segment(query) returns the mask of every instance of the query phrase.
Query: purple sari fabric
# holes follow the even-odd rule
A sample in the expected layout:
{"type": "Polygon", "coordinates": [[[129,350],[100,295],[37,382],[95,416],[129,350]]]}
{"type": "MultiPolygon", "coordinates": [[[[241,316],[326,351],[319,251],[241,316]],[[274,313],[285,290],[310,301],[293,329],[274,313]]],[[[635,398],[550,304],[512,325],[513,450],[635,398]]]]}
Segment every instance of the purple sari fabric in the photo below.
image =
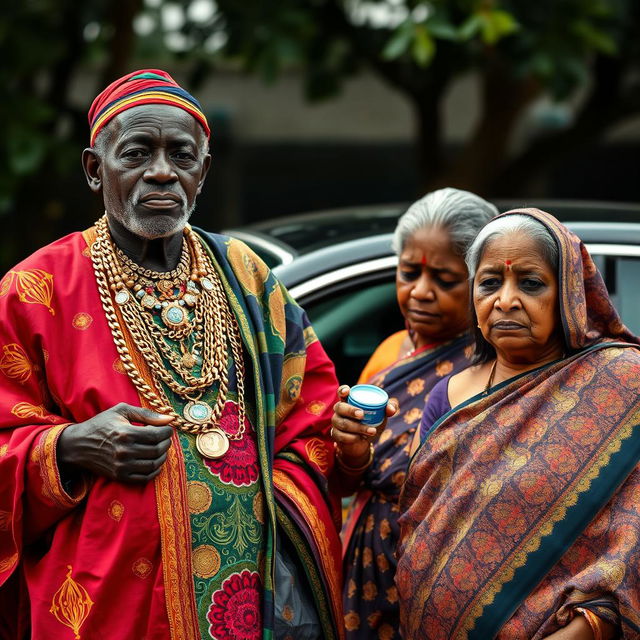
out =
{"type": "Polygon", "coordinates": [[[375,447],[373,464],[365,476],[361,488],[357,494],[343,529],[343,545],[345,549],[343,598],[345,614],[346,637],[350,639],[381,638],[399,638],[399,621],[398,598],[394,580],[396,563],[394,554],[398,537],[398,500],[409,459],[409,451],[414,432],[419,424],[425,402],[433,386],[446,375],[467,368],[472,352],[468,335],[400,360],[374,376],[369,382],[385,389],[389,395],[399,406],[399,413],[389,420],[375,447]]]}

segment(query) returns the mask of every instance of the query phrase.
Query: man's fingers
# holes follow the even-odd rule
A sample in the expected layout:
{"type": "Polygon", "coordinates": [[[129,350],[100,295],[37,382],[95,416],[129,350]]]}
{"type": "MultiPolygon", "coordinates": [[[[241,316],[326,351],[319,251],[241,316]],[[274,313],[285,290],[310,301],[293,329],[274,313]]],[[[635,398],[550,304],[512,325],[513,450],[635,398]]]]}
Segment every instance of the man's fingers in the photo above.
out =
{"type": "Polygon", "coordinates": [[[145,444],[137,443],[122,453],[122,459],[131,460],[153,460],[158,458],[167,452],[171,445],[171,439],[166,439],[154,444],[145,444]]]}
{"type": "Polygon", "coordinates": [[[130,442],[135,443],[151,445],[157,444],[164,441],[170,440],[174,428],[166,426],[160,426],[149,428],[144,428],[133,426],[127,429],[127,438],[130,442]]]}
{"type": "Polygon", "coordinates": [[[397,412],[398,411],[398,407],[395,403],[390,401],[387,405],[386,408],[386,414],[389,418],[390,417],[394,416],[397,412]]]}
{"type": "Polygon", "coordinates": [[[115,411],[125,418],[130,422],[134,422],[147,425],[167,425],[173,421],[173,417],[169,415],[164,415],[143,407],[138,407],[124,403],[114,406],[115,411]]]}

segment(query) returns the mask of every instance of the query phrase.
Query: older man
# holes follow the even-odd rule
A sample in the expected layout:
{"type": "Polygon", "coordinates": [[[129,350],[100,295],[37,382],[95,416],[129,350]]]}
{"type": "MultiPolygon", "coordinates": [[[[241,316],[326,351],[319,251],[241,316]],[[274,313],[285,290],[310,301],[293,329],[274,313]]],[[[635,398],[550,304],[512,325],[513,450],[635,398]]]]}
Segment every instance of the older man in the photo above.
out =
{"type": "Polygon", "coordinates": [[[326,479],[334,462],[328,427],[336,384],[333,369],[303,313],[256,255],[238,241],[191,230],[187,224],[210,165],[208,124],[198,102],[161,70],[142,70],[118,79],[97,97],[90,109],[91,145],[82,156],[89,187],[103,198],[106,213],[90,230],[70,235],[44,248],[11,270],[0,285],[0,638],[145,640],[273,637],[273,629],[316,629],[306,637],[340,637],[339,544],[326,479]]]}

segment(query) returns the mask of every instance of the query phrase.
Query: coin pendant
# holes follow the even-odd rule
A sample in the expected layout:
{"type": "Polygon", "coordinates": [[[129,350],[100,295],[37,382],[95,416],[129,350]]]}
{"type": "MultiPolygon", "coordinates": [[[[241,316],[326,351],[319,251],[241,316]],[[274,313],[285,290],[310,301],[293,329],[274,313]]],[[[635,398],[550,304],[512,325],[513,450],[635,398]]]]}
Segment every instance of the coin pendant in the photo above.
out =
{"type": "Polygon", "coordinates": [[[219,429],[215,429],[204,433],[199,433],[196,437],[196,446],[199,452],[203,457],[211,459],[221,458],[227,451],[229,447],[229,441],[227,435],[219,429]]]}

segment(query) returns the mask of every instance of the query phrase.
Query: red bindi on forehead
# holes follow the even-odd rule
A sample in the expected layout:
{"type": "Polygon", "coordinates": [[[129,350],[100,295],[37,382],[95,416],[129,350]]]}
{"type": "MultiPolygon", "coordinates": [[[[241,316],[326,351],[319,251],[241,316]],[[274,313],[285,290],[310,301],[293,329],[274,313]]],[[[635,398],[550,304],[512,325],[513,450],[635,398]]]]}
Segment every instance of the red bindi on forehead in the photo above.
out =
{"type": "Polygon", "coordinates": [[[421,265],[426,267],[427,266],[427,262],[426,257],[423,253],[421,260],[421,265]]]}
{"type": "Polygon", "coordinates": [[[507,270],[510,270],[512,265],[512,261],[507,259],[506,261],[505,259],[505,265],[507,270]]]}

